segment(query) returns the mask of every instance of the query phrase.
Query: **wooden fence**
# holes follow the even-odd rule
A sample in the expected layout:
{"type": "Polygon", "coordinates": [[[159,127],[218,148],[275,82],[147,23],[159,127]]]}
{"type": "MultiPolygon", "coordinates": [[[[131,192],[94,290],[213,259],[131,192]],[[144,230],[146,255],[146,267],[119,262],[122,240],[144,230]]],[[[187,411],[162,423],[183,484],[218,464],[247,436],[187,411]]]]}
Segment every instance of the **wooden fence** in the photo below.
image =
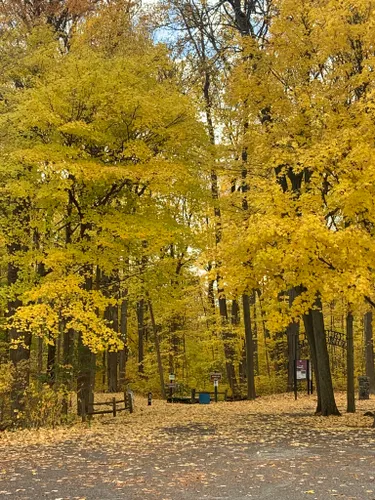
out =
{"type": "Polygon", "coordinates": [[[81,416],[83,422],[86,421],[87,417],[91,418],[94,415],[107,414],[111,414],[116,418],[117,413],[123,411],[128,411],[133,414],[134,410],[134,395],[132,391],[128,391],[124,393],[124,399],[118,401],[114,396],[111,401],[101,402],[94,403],[96,402],[89,403],[88,407],[88,411],[86,415],[85,409],[83,404],[82,407],[82,412],[81,416]],[[101,410],[94,409],[101,406],[109,406],[112,408],[101,410]],[[117,407],[122,404],[124,406],[117,407]]]}

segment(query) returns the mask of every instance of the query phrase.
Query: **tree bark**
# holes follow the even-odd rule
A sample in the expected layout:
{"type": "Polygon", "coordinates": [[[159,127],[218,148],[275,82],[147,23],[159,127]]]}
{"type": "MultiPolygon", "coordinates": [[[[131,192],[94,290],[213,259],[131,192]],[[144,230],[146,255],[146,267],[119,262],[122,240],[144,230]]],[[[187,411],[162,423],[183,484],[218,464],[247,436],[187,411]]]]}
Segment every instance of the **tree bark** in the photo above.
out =
{"type": "Polygon", "coordinates": [[[255,390],[254,367],[254,347],[252,335],[250,309],[250,298],[246,293],[242,297],[243,309],[244,321],[245,335],[246,357],[246,367],[247,389],[247,399],[251,400],[256,398],[256,394],[255,390]]]}
{"type": "Polygon", "coordinates": [[[308,342],[310,354],[310,358],[312,363],[315,377],[315,381],[317,396],[317,404],[316,413],[320,415],[322,406],[321,403],[320,387],[319,378],[319,369],[316,350],[315,341],[313,322],[312,313],[311,308],[308,313],[303,316],[303,320],[306,334],[308,342]]]}
{"type": "Polygon", "coordinates": [[[318,295],[315,302],[315,308],[311,310],[314,334],[316,355],[316,361],[318,365],[319,388],[320,392],[321,407],[320,412],[323,416],[334,415],[341,415],[337,407],[335,401],[332,382],[328,351],[327,347],[321,299],[318,295]]]}
{"type": "Polygon", "coordinates": [[[143,374],[144,370],[144,364],[143,366],[144,358],[144,336],[145,332],[144,319],[144,312],[145,308],[144,299],[142,299],[137,302],[137,313],[138,335],[138,372],[143,374]]]}
{"type": "Polygon", "coordinates": [[[120,351],[119,356],[119,388],[122,392],[125,388],[126,382],[126,366],[128,353],[127,342],[127,322],[128,300],[123,298],[121,305],[120,316],[120,329],[121,339],[124,344],[124,348],[120,351]]]}
{"type": "Polygon", "coordinates": [[[56,339],[51,339],[49,340],[54,343],[48,345],[47,360],[47,371],[48,381],[51,386],[55,383],[55,377],[56,355],[56,339]]]}
{"type": "MultiPolygon", "coordinates": [[[[30,358],[31,334],[18,331],[13,325],[9,330],[9,335],[10,347],[9,354],[10,360],[13,364],[16,370],[14,383],[11,391],[12,411],[12,415],[21,410],[23,405],[22,401],[24,392],[29,383],[30,369],[30,358]]],[[[11,259],[8,264],[7,273],[7,283],[10,288],[12,294],[12,287],[17,283],[19,271],[18,266],[12,260],[21,249],[21,245],[14,243],[8,246],[8,252],[11,259]]],[[[22,304],[17,295],[13,295],[8,302],[7,307],[7,317],[11,318],[22,304]]]]}
{"type": "Polygon", "coordinates": [[[155,346],[157,357],[158,368],[161,390],[162,399],[166,399],[165,385],[164,378],[164,374],[161,355],[159,336],[157,326],[156,324],[151,301],[149,299],[148,303],[150,314],[152,328],[153,330],[155,346]]]}
{"type": "MultiPolygon", "coordinates": [[[[322,310],[322,303],[318,294],[315,300],[314,307],[309,310],[303,317],[305,329],[309,344],[311,358],[314,369],[316,385],[318,397],[316,413],[326,416],[331,415],[341,415],[336,405],[333,389],[331,373],[324,324],[324,320],[322,310]]],[[[300,294],[305,290],[301,287],[297,287],[295,293],[300,294]]]]}
{"type": "MultiPolygon", "coordinates": [[[[299,338],[299,323],[295,322],[291,322],[288,326],[287,331],[288,357],[288,378],[287,391],[289,392],[293,391],[294,385],[294,362],[299,356],[298,342],[299,338]]],[[[295,288],[289,290],[288,294],[289,296],[289,307],[291,307],[293,303],[296,293],[295,288]]]]}
{"type": "MultiPolygon", "coordinates": [[[[107,359],[108,379],[108,391],[113,393],[118,391],[118,352],[108,351],[107,359]]],[[[112,328],[114,332],[118,333],[118,309],[117,305],[112,305],[107,308],[106,316],[110,323],[110,327],[112,328]]]]}
{"type": "Polygon", "coordinates": [[[374,356],[373,333],[373,326],[372,322],[373,316],[372,311],[370,311],[365,314],[364,319],[365,341],[365,350],[366,370],[366,374],[369,378],[370,386],[370,393],[375,395],[375,377],[374,356]]]}
{"type": "MultiPolygon", "coordinates": [[[[88,414],[90,405],[94,402],[95,366],[95,356],[87,346],[83,344],[82,335],[79,333],[78,340],[78,365],[77,388],[77,415],[88,414]]],[[[85,288],[88,291],[92,289],[92,274],[91,277],[86,279],[85,288]]]]}
{"type": "Polygon", "coordinates": [[[233,333],[228,330],[229,325],[228,316],[227,306],[227,302],[225,298],[219,298],[219,308],[221,320],[222,332],[223,339],[224,343],[224,351],[226,362],[226,370],[228,382],[232,392],[232,396],[236,396],[238,392],[238,389],[234,364],[235,351],[233,346],[233,342],[234,338],[233,333]]]}
{"type": "Polygon", "coordinates": [[[355,400],[354,377],[354,350],[353,327],[353,317],[351,313],[352,312],[348,312],[346,318],[346,324],[347,346],[347,413],[355,413],[355,400]]]}

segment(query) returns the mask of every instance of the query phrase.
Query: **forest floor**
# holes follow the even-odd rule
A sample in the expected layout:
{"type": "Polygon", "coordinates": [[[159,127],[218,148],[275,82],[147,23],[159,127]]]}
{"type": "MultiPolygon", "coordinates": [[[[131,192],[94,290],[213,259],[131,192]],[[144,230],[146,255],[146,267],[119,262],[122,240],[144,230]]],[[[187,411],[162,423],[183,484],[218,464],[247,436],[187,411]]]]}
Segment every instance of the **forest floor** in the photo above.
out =
{"type": "MultiPolygon", "coordinates": [[[[79,424],[66,428],[16,431],[0,433],[0,498],[39,500],[43,498],[54,500],[73,499],[102,500],[193,500],[197,499],[220,500],[270,499],[278,500],[321,499],[375,499],[375,429],[371,428],[372,420],[362,414],[369,409],[375,410],[375,399],[357,402],[357,414],[344,414],[340,417],[314,417],[315,396],[303,396],[295,403],[293,395],[284,395],[260,398],[252,402],[221,403],[206,405],[192,405],[170,404],[154,400],[150,407],[144,398],[136,398],[136,412],[131,415],[127,413],[114,418],[96,417],[91,425],[79,424]]],[[[337,400],[341,410],[345,411],[345,396],[339,393],[337,400]]]]}

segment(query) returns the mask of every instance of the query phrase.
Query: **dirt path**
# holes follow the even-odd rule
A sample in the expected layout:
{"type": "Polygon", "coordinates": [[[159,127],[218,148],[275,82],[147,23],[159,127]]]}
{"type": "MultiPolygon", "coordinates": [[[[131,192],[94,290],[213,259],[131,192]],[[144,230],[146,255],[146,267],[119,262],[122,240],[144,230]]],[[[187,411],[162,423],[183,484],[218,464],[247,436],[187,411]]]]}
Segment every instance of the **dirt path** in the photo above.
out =
{"type": "Polygon", "coordinates": [[[362,416],[365,409],[375,407],[375,400],[360,402],[358,414],[327,418],[311,417],[315,400],[305,397],[295,403],[290,395],[276,398],[261,398],[255,402],[223,403],[207,405],[170,405],[156,401],[151,408],[139,399],[136,414],[98,420],[89,428],[81,425],[66,429],[2,433],[0,444],[0,498],[21,499],[70,499],[107,500],[126,499],[133,500],[257,499],[289,500],[338,498],[375,500],[375,430],[370,428],[371,419],[362,416]]]}

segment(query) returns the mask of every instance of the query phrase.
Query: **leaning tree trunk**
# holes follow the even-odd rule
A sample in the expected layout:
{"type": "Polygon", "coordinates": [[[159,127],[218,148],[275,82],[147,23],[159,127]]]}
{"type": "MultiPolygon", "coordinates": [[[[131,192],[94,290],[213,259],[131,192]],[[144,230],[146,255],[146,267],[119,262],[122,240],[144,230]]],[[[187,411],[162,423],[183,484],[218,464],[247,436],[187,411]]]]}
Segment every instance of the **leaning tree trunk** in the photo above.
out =
{"type": "Polygon", "coordinates": [[[353,317],[350,311],[347,313],[346,322],[347,348],[347,413],[355,413],[355,400],[354,377],[354,351],[353,328],[353,317]]]}
{"type": "Polygon", "coordinates": [[[370,311],[365,314],[364,319],[365,341],[365,348],[366,370],[366,376],[369,377],[370,387],[370,393],[375,395],[375,378],[374,355],[373,336],[372,315],[372,311],[370,311]]]}

